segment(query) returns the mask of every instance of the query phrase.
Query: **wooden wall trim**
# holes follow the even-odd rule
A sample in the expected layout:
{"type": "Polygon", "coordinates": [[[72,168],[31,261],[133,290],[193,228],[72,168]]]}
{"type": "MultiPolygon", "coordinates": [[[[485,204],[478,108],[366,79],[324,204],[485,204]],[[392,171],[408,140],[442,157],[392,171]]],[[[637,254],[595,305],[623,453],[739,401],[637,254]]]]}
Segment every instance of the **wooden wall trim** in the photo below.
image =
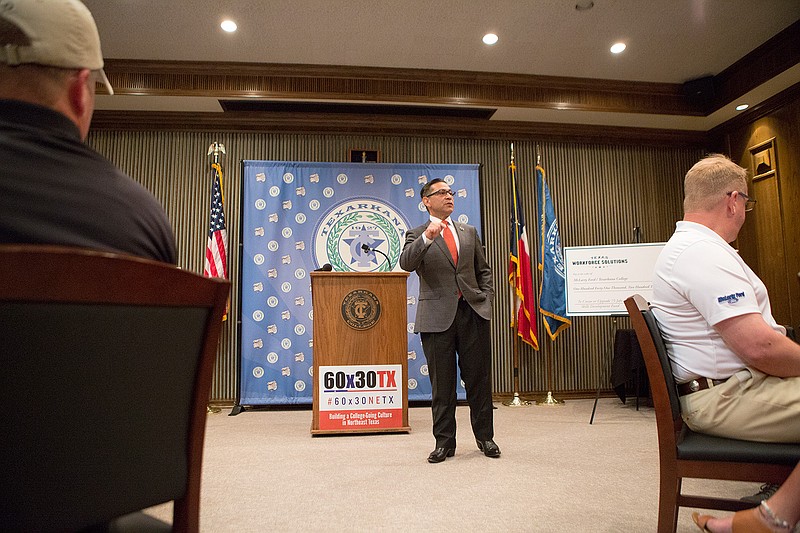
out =
{"type": "Polygon", "coordinates": [[[704,113],[684,95],[681,84],[639,82],[499,73],[366,67],[281,64],[227,63],[109,59],[104,67],[117,95],[200,96],[222,98],[244,97],[292,100],[299,99],[377,101],[453,105],[522,107],[532,108],[699,116],[704,113]]]}
{"type": "Polygon", "coordinates": [[[719,109],[800,62],[800,19],[736,62],[714,77],[715,98],[713,111],[719,109]]]}
{"type": "Polygon", "coordinates": [[[252,113],[246,112],[212,113],[114,111],[98,110],[93,116],[92,131],[206,131],[316,134],[328,133],[343,134],[371,134],[424,137],[440,137],[499,140],[534,140],[565,141],[606,144],[625,143],[629,144],[692,147],[705,146],[708,137],[705,132],[648,128],[530,122],[522,121],[499,121],[465,118],[395,116],[294,113],[252,113]]]}
{"type": "Polygon", "coordinates": [[[718,139],[748,124],[752,124],[758,120],[775,112],[792,102],[800,100],[800,84],[799,82],[771,98],[759,104],[755,105],[744,112],[729,120],[719,125],[708,132],[708,139],[718,139]]]}

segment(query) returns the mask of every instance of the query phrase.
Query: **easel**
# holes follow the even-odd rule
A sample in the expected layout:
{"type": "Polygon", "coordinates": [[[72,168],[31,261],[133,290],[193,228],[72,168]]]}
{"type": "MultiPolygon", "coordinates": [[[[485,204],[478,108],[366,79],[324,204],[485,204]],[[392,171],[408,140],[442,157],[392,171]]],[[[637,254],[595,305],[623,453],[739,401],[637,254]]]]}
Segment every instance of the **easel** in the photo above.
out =
{"type": "MultiPolygon", "coordinates": [[[[618,318],[629,316],[627,314],[612,314],[611,343],[611,357],[606,378],[608,381],[611,377],[611,371],[615,349],[616,334],[618,329],[617,324],[618,318]]],[[[640,379],[641,369],[637,369],[635,381],[636,391],[636,410],[639,411],[640,379]]],[[[593,424],[600,393],[603,380],[597,387],[596,395],[589,423],[593,424]]],[[[636,225],[633,229],[633,244],[641,243],[641,227],[636,225]]]]}
{"type": "MultiPolygon", "coordinates": [[[[617,328],[617,320],[621,317],[627,317],[627,314],[611,314],[612,322],[610,348],[611,356],[605,381],[610,380],[611,376],[611,371],[614,352],[617,328]]],[[[598,384],[596,395],[590,419],[590,426],[593,422],[599,398],[600,392],[602,384],[598,384]]],[[[637,374],[637,412],[638,410],[638,372],[637,374]]],[[[605,380],[601,380],[602,383],[605,380]]]]}

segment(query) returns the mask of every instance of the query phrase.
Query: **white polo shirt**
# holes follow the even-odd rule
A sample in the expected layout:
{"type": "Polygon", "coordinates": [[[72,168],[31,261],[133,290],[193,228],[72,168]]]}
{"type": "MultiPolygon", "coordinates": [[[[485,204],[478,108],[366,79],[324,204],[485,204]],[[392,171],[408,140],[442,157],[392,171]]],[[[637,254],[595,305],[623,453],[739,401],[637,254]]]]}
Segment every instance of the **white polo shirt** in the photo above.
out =
{"type": "Polygon", "coordinates": [[[766,323],[784,335],[786,330],[777,324],[773,317],[765,285],[732,247],[710,228],[694,222],[678,221],[675,232],[663,249],[656,263],[654,276],[652,309],[661,329],[672,364],[673,375],[679,384],[698,377],[725,379],[747,366],[745,362],[728,347],[713,326],[726,319],[751,313],[760,313],[766,323]]]}

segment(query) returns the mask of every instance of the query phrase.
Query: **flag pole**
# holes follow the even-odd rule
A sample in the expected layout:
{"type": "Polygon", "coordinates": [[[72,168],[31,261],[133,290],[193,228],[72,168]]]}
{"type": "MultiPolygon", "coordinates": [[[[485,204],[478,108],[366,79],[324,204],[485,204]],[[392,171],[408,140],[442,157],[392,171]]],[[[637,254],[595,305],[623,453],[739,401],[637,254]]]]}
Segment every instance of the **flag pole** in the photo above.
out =
{"type": "MultiPolygon", "coordinates": [[[[208,149],[207,156],[211,156],[211,162],[212,166],[221,164],[221,158],[226,155],[225,145],[216,141],[211,143],[208,149]]],[[[212,190],[213,188],[213,181],[212,183],[212,190]]]]}
{"type": "MultiPolygon", "coordinates": [[[[503,405],[513,407],[524,407],[532,404],[532,402],[522,399],[519,394],[520,387],[519,372],[519,337],[517,334],[517,310],[520,302],[516,291],[517,283],[516,270],[512,275],[511,291],[512,301],[510,326],[512,330],[513,344],[513,384],[514,390],[512,399],[503,403],[503,405]]],[[[512,174],[512,180],[516,179],[513,174],[515,166],[514,153],[514,146],[512,142],[510,146],[511,158],[511,162],[510,166],[512,174]]],[[[514,218],[514,222],[518,223],[516,213],[511,213],[514,218]]],[[[515,182],[512,181],[512,188],[515,187],[515,182]]],[[[516,191],[512,190],[512,194],[516,195],[516,191]]]]}
{"type": "Polygon", "coordinates": [[[546,354],[547,370],[547,385],[548,391],[546,396],[544,399],[537,401],[537,405],[550,406],[555,406],[564,404],[565,402],[554,397],[552,391],[552,357],[553,339],[548,339],[548,349],[546,354]]]}
{"type": "MultiPolygon", "coordinates": [[[[207,157],[210,156],[212,169],[215,165],[219,166],[221,163],[221,157],[226,154],[225,146],[221,143],[215,141],[208,146],[207,157]]],[[[220,407],[213,406],[209,403],[207,406],[207,413],[211,413],[216,414],[222,411],[220,407]]],[[[213,190],[214,184],[212,179],[211,189],[213,190]]]]}
{"type": "MultiPolygon", "coordinates": [[[[513,398],[507,402],[503,402],[503,405],[513,407],[522,407],[530,405],[535,402],[528,401],[520,397],[519,392],[520,388],[519,369],[519,337],[517,334],[516,309],[518,304],[518,299],[515,288],[512,288],[512,318],[511,322],[512,334],[514,340],[513,345],[513,383],[514,389],[513,398]]],[[[516,274],[514,274],[514,284],[516,287],[516,274]]]]}

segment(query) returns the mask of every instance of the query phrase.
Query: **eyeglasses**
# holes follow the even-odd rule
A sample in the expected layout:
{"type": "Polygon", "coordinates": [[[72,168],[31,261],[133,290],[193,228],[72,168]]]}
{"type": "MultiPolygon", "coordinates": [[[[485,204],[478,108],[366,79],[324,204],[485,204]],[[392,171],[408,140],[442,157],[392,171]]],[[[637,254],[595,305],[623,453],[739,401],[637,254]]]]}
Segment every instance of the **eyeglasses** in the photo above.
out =
{"type": "Polygon", "coordinates": [[[444,195],[454,196],[455,192],[451,189],[441,189],[439,190],[434,192],[427,195],[425,196],[429,198],[435,196],[446,196],[444,195]]]}
{"type": "Polygon", "coordinates": [[[726,193],[727,196],[731,196],[733,192],[737,192],[739,196],[745,199],[745,213],[753,210],[756,204],[756,200],[743,193],[739,191],[731,191],[726,193]]]}

